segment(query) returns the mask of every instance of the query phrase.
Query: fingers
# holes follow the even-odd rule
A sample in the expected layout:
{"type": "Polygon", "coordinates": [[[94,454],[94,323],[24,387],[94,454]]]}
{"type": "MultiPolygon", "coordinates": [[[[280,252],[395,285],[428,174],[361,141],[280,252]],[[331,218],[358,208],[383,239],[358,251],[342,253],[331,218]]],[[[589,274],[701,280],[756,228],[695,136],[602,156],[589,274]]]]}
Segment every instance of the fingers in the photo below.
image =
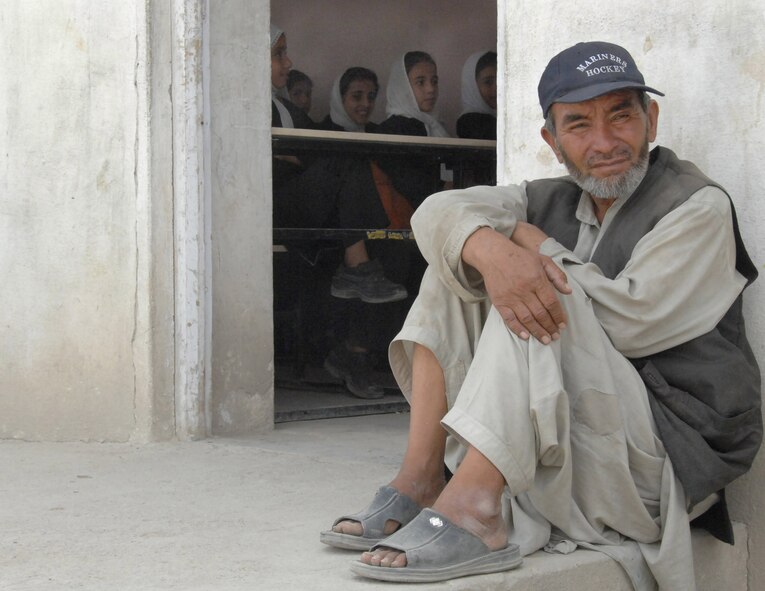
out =
{"type": "Polygon", "coordinates": [[[556,306],[552,307],[558,310],[552,313],[538,301],[529,305],[521,302],[515,303],[514,309],[507,306],[497,306],[498,310],[508,328],[523,340],[527,340],[532,336],[544,344],[548,344],[560,338],[560,323],[565,327],[565,322],[556,322],[555,316],[565,318],[565,314],[555,298],[556,306]]]}
{"type": "Polygon", "coordinates": [[[523,324],[520,323],[512,309],[502,306],[496,306],[507,327],[515,334],[523,340],[527,340],[530,338],[530,334],[523,324]]]}
{"type": "Polygon", "coordinates": [[[566,326],[567,316],[558,298],[558,294],[571,294],[566,275],[551,259],[518,246],[509,241],[504,241],[499,248],[489,251],[491,255],[482,259],[484,264],[477,268],[482,273],[487,292],[493,304],[500,313],[509,329],[516,335],[525,340],[534,337],[545,345],[560,338],[560,331],[566,326]]]}
{"type": "Polygon", "coordinates": [[[565,272],[557,266],[551,258],[545,256],[543,259],[543,267],[548,279],[560,293],[567,294],[573,293],[572,292],[571,288],[567,281],[567,276],[565,272]]]}
{"type": "MultiPolygon", "coordinates": [[[[550,324],[542,323],[548,331],[557,332],[565,328],[567,321],[567,316],[555,291],[547,285],[539,294],[538,296],[546,314],[540,312],[545,320],[550,319],[550,324]]],[[[568,291],[563,293],[572,293],[570,288],[566,282],[565,285],[568,291]]],[[[557,291],[561,291],[559,287],[556,286],[557,291]]]]}

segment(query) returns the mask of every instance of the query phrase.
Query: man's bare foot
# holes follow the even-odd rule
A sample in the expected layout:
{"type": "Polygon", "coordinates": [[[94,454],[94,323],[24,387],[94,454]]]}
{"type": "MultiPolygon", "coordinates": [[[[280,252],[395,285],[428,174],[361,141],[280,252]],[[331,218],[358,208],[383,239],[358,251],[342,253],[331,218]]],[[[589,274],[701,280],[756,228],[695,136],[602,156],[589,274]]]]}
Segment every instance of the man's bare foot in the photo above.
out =
{"type": "MultiPolygon", "coordinates": [[[[484,494],[454,494],[447,488],[444,492],[432,506],[433,510],[438,512],[455,524],[480,538],[490,550],[498,550],[507,546],[507,528],[501,513],[501,504],[484,494]]],[[[399,568],[407,566],[406,553],[382,547],[374,551],[364,552],[361,556],[361,562],[374,566],[399,568]]]]}
{"type": "MultiPolygon", "coordinates": [[[[442,475],[426,482],[409,478],[405,475],[399,474],[388,486],[409,497],[420,507],[430,507],[436,500],[444,489],[445,481],[442,475]]],[[[331,530],[337,533],[359,536],[363,534],[362,524],[357,521],[345,520],[335,525],[331,530]]],[[[391,535],[402,525],[393,520],[387,520],[383,531],[385,535],[391,535]]]]}
{"type": "MultiPolygon", "coordinates": [[[[464,460],[455,474],[432,505],[432,509],[446,517],[451,522],[478,537],[492,551],[507,547],[507,527],[502,515],[501,506],[501,494],[504,487],[504,479],[497,469],[481,454],[472,446],[468,451],[464,460]]],[[[362,553],[361,562],[369,565],[396,568],[405,567],[407,563],[405,553],[382,546],[374,551],[362,553]]]]}

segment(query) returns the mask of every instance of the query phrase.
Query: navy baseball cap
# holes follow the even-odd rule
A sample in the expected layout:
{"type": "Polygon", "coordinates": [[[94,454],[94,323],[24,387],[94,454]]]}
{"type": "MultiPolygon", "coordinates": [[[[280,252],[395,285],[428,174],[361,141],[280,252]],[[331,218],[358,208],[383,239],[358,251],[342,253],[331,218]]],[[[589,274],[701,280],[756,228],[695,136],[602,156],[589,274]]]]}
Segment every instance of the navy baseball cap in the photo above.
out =
{"type": "Polygon", "coordinates": [[[553,103],[575,103],[591,99],[616,90],[625,89],[637,89],[664,96],[661,92],[645,85],[644,78],[627,50],[617,45],[605,42],[594,41],[579,43],[561,52],[551,59],[542,75],[538,87],[538,94],[544,117],[546,117],[553,103]]]}

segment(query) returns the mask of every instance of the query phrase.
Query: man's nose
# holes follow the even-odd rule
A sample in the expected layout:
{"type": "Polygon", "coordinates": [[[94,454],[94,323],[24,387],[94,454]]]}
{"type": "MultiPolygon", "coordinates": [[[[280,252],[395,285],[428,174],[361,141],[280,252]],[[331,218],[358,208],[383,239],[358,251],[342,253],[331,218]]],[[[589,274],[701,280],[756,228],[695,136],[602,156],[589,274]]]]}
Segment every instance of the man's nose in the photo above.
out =
{"type": "Polygon", "coordinates": [[[592,148],[600,152],[608,153],[620,144],[614,132],[613,128],[608,121],[598,121],[593,125],[592,132],[592,148]]]}

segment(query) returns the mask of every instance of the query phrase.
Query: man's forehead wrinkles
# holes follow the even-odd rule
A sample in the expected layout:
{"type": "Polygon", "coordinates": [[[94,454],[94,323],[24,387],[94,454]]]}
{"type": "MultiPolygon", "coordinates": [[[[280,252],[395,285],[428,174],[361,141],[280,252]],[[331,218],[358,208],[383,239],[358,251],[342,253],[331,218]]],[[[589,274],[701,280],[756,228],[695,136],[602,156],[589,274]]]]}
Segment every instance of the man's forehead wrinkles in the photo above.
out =
{"type": "Polygon", "coordinates": [[[635,106],[637,99],[637,94],[631,90],[618,91],[576,103],[554,103],[551,108],[560,112],[564,112],[562,116],[564,120],[583,118],[594,112],[599,103],[604,104],[606,110],[609,112],[615,111],[635,106]],[[615,104],[609,104],[612,100],[615,104]]]}
{"type": "Polygon", "coordinates": [[[635,101],[632,99],[626,99],[613,105],[609,110],[612,112],[621,110],[635,106],[635,101]]]}

